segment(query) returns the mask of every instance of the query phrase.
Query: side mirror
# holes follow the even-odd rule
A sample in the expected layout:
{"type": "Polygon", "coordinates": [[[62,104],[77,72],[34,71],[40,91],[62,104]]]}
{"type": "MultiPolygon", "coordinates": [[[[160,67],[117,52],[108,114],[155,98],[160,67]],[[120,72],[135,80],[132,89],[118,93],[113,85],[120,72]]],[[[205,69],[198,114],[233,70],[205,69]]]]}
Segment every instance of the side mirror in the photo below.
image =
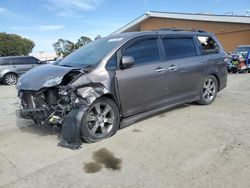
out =
{"type": "Polygon", "coordinates": [[[132,66],[133,64],[134,66],[135,60],[132,56],[123,56],[122,59],[122,63],[121,61],[122,68],[127,68],[132,66]]]}

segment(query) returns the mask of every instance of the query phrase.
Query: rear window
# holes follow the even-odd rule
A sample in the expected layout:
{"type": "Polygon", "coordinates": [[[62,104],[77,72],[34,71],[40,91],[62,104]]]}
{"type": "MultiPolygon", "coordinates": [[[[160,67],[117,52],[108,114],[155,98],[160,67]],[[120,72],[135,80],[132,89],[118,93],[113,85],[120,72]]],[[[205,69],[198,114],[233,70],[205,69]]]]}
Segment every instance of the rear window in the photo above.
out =
{"type": "Polygon", "coordinates": [[[196,56],[196,51],[194,43],[192,38],[166,38],[164,39],[163,40],[164,47],[165,49],[166,59],[168,60],[182,58],[196,56]]]}
{"type": "Polygon", "coordinates": [[[197,36],[198,41],[200,45],[201,49],[203,53],[216,53],[218,50],[218,45],[214,40],[212,37],[206,36],[197,36]]]}

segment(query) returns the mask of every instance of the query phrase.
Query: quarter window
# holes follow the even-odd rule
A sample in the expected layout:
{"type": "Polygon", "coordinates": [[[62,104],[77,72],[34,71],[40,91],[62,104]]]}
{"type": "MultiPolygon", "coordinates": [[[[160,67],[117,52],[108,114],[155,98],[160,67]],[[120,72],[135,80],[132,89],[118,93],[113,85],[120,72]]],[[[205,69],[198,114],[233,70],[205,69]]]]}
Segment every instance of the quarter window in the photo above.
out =
{"type": "Polygon", "coordinates": [[[208,36],[198,36],[197,38],[201,48],[202,52],[209,53],[213,53],[217,52],[218,47],[217,43],[210,37],[208,36]]]}
{"type": "Polygon", "coordinates": [[[160,57],[158,47],[157,39],[148,39],[137,42],[123,51],[123,56],[132,56],[135,60],[135,64],[143,64],[152,62],[161,60],[160,59],[160,57]]]}
{"type": "Polygon", "coordinates": [[[163,39],[164,48],[165,48],[166,59],[168,60],[182,58],[196,56],[196,51],[194,43],[192,38],[165,38],[167,39],[163,39]]]}
{"type": "Polygon", "coordinates": [[[106,68],[109,70],[116,70],[117,66],[117,57],[115,53],[108,61],[106,65],[106,68]]]}
{"type": "Polygon", "coordinates": [[[35,58],[31,57],[29,58],[27,58],[27,64],[37,64],[39,60],[35,58]]]}

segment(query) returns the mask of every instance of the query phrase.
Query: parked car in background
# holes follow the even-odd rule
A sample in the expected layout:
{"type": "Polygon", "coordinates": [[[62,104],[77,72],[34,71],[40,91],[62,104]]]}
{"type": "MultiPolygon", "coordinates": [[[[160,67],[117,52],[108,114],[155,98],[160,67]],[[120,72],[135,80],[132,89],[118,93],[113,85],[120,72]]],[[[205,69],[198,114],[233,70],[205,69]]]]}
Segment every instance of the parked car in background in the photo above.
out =
{"type": "Polygon", "coordinates": [[[241,45],[239,46],[235,49],[233,53],[236,54],[243,54],[243,56],[249,52],[250,50],[250,45],[241,45]]]}
{"type": "Polygon", "coordinates": [[[112,136],[118,129],[148,116],[178,105],[195,101],[204,105],[209,105],[215,100],[217,93],[226,87],[227,81],[227,75],[226,54],[219,42],[213,34],[197,30],[163,29],[155,31],[134,32],[108,36],[92,42],[77,50],[64,58],[56,65],[46,65],[35,68],[29,71],[22,76],[17,85],[18,95],[21,100],[22,107],[16,113],[18,117],[33,119],[36,123],[62,127],[62,137],[65,142],[60,142],[65,146],[69,147],[78,136],[89,142],[94,142],[112,136]]]}
{"type": "Polygon", "coordinates": [[[240,45],[231,53],[229,53],[227,66],[228,68],[228,72],[231,73],[238,73],[236,72],[243,73],[250,72],[250,45],[240,45]]]}
{"type": "Polygon", "coordinates": [[[51,59],[43,61],[45,64],[54,64],[55,61],[56,63],[57,59],[58,58],[53,58],[55,59],[51,59]]]}
{"type": "Polygon", "coordinates": [[[0,80],[6,85],[14,85],[17,83],[18,79],[19,76],[32,68],[42,63],[40,60],[32,56],[8,56],[4,57],[0,57],[0,80]]]}

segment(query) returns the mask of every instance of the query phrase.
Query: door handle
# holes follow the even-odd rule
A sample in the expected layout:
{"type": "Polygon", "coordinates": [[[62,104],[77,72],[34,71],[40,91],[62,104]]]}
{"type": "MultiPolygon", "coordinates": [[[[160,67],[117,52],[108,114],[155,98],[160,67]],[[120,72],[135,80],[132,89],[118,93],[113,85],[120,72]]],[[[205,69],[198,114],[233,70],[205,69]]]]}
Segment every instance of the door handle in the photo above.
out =
{"type": "Polygon", "coordinates": [[[170,68],[169,66],[168,70],[173,71],[177,70],[177,69],[176,65],[170,65],[170,68]]]}
{"type": "Polygon", "coordinates": [[[154,70],[158,73],[162,73],[166,71],[166,69],[161,67],[158,67],[158,68],[154,70]]]}

